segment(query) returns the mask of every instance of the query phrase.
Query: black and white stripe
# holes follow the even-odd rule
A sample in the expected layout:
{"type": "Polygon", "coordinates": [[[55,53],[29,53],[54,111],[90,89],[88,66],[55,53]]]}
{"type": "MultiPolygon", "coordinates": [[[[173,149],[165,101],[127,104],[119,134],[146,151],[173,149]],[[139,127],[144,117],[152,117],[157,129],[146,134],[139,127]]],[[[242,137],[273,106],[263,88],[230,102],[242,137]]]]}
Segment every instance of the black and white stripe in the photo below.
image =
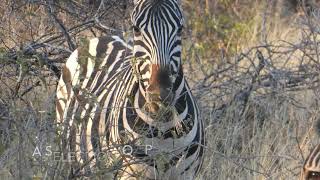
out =
{"type": "Polygon", "coordinates": [[[145,86],[149,86],[147,80],[149,79],[152,72],[150,72],[150,65],[154,64],[158,64],[163,67],[168,66],[173,75],[178,73],[181,65],[181,33],[183,26],[183,18],[178,3],[174,0],[170,1],[162,0],[141,0],[137,2],[132,14],[132,19],[134,34],[134,55],[145,62],[141,63],[138,63],[138,70],[142,77],[142,81],[145,86]]]}
{"type": "Polygon", "coordinates": [[[115,172],[115,176],[120,179],[145,177],[147,179],[194,179],[199,172],[203,160],[204,130],[199,110],[184,76],[181,61],[181,31],[183,20],[179,5],[177,0],[137,0],[132,15],[132,21],[134,29],[134,39],[133,44],[125,42],[122,38],[115,36],[91,39],[87,47],[80,47],[71,54],[64,68],[58,85],[56,106],[57,118],[62,127],[61,131],[63,152],[77,151],[77,161],[72,164],[73,175],[77,176],[80,172],[88,175],[97,168],[103,168],[112,161],[117,161],[119,167],[115,172]],[[108,152],[109,161],[103,161],[98,158],[104,152],[108,152]],[[124,147],[132,147],[133,152],[129,155],[123,152],[124,147]]]}

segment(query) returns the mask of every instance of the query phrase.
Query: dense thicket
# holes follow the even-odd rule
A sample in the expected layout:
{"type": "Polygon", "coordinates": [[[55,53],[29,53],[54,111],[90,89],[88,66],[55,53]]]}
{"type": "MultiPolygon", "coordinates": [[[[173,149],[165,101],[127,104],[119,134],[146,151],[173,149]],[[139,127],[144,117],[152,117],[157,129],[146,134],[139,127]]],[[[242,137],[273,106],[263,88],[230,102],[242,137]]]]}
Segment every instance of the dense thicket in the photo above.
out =
{"type": "MultiPolygon", "coordinates": [[[[184,70],[201,107],[202,116],[206,123],[207,144],[206,159],[202,174],[203,179],[288,179],[297,177],[305,156],[314,144],[319,143],[319,139],[315,132],[319,113],[319,72],[320,68],[319,39],[320,20],[319,0],[270,0],[266,1],[252,0],[184,0],[183,7],[186,19],[184,28],[183,51],[184,70]]],[[[124,0],[6,0],[0,0],[0,95],[0,176],[7,179],[46,178],[54,173],[63,179],[66,174],[60,166],[56,166],[50,158],[36,158],[32,156],[36,147],[52,146],[58,150],[54,107],[55,89],[62,65],[71,52],[89,38],[105,35],[116,34],[126,38],[131,36],[130,13],[132,2],[124,0]]],[[[103,172],[96,177],[104,177],[103,172]]]]}

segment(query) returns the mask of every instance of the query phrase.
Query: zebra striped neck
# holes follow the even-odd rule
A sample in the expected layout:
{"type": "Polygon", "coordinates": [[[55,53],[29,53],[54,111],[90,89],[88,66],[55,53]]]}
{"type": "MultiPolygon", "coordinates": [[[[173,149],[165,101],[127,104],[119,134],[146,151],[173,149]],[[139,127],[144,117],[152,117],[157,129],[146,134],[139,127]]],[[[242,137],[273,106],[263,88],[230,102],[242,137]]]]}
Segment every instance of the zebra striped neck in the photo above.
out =
{"type": "MultiPolygon", "coordinates": [[[[177,88],[177,93],[174,104],[169,106],[165,107],[166,113],[154,115],[149,113],[144,110],[145,98],[139,88],[137,83],[132,90],[134,96],[132,101],[128,100],[124,102],[124,107],[128,107],[130,108],[125,108],[123,114],[124,128],[128,130],[130,128],[132,132],[139,132],[136,134],[135,134],[133,139],[141,137],[140,135],[150,138],[156,137],[160,135],[168,134],[164,136],[172,137],[175,136],[169,133],[174,129],[175,129],[177,124],[183,124],[183,128],[191,130],[193,128],[194,124],[198,123],[197,115],[196,109],[194,109],[195,104],[192,103],[190,98],[192,98],[186,83],[182,77],[181,82],[177,88]],[[150,132],[147,134],[143,133],[139,133],[141,131],[146,131],[146,129],[150,129],[150,132]]],[[[189,132],[186,129],[185,132],[189,132]]]]}

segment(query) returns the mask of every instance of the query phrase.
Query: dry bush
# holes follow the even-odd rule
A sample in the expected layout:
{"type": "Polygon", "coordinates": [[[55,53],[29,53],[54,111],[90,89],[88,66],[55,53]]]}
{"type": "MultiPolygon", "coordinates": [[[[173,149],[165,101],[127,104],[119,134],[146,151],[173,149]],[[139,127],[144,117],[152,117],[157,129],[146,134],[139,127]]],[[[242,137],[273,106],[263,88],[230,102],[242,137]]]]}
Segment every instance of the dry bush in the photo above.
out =
{"type": "Polygon", "coordinates": [[[37,1],[13,0],[2,0],[0,10],[0,130],[1,139],[0,146],[0,179],[43,179],[66,179],[69,172],[64,172],[63,166],[57,165],[51,157],[41,156],[32,156],[37,147],[43,155],[47,152],[45,148],[50,147],[50,151],[59,151],[57,131],[56,127],[54,105],[56,84],[59,77],[61,66],[73,50],[82,43],[81,38],[115,34],[122,35],[127,26],[128,15],[127,10],[133,2],[124,0],[106,0],[60,1],[44,0],[37,1]]]}
{"type": "MultiPolygon", "coordinates": [[[[296,1],[284,0],[278,1],[272,0],[264,2],[251,0],[240,1],[236,0],[197,0],[184,2],[186,21],[183,56],[185,73],[201,108],[202,116],[206,124],[206,133],[207,139],[206,156],[200,179],[292,179],[298,176],[304,159],[310,148],[319,142],[319,138],[316,134],[319,109],[319,28],[319,11],[316,6],[304,6],[296,1]]],[[[56,1],[47,0],[33,1],[19,1],[3,0],[0,9],[0,124],[1,141],[0,146],[0,179],[46,179],[50,178],[65,179],[68,174],[61,165],[48,158],[36,158],[32,156],[36,147],[52,146],[52,150],[59,150],[57,131],[55,124],[54,100],[55,87],[61,66],[72,50],[81,44],[81,37],[87,38],[109,34],[122,34],[126,36],[129,28],[128,17],[132,3],[125,1],[108,0],[56,1]]]]}
{"type": "MultiPolygon", "coordinates": [[[[216,35],[216,39],[222,38],[224,42],[232,41],[236,50],[232,52],[232,46],[221,46],[215,49],[215,55],[202,54],[213,47],[206,47],[205,51],[192,45],[185,54],[188,61],[185,69],[192,83],[193,91],[201,105],[202,114],[207,124],[206,128],[207,140],[207,156],[202,175],[203,179],[297,179],[305,157],[309,152],[310,148],[319,143],[316,126],[318,119],[319,54],[319,10],[315,8],[311,11],[294,12],[289,16],[281,15],[283,8],[278,6],[274,1],[263,3],[259,2],[249,4],[256,8],[249,10],[254,23],[246,23],[246,33],[242,36],[229,36],[225,39],[216,35]],[[244,37],[245,41],[233,41],[229,39],[244,37]]],[[[201,39],[194,36],[192,44],[199,44],[210,38],[205,35],[201,39]]],[[[208,15],[213,19],[218,18],[222,15],[213,13],[208,15]]],[[[227,1],[232,5],[236,5],[237,1],[227,1]]],[[[211,25],[202,24],[202,30],[211,25]]],[[[238,33],[232,28],[229,32],[238,33]]],[[[233,17],[232,10],[229,16],[233,17]]],[[[241,22],[240,17],[237,22],[241,22]]],[[[195,17],[206,18],[202,16],[195,17]]]]}

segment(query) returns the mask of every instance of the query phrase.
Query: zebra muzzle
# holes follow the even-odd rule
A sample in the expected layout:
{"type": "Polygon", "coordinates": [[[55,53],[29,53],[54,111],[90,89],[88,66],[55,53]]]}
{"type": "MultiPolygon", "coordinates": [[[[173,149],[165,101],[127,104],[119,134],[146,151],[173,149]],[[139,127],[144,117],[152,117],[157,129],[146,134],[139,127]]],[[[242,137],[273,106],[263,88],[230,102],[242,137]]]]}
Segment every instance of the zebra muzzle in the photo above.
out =
{"type": "Polygon", "coordinates": [[[146,96],[147,102],[152,103],[158,103],[162,104],[166,106],[171,105],[173,101],[173,91],[172,93],[171,89],[172,88],[163,90],[161,87],[160,90],[156,92],[152,92],[148,91],[147,92],[146,96]]]}
{"type": "Polygon", "coordinates": [[[172,103],[174,95],[173,94],[172,87],[173,83],[171,81],[170,76],[170,72],[168,71],[168,67],[161,67],[158,65],[152,65],[151,75],[149,83],[150,84],[146,91],[147,98],[147,102],[151,103],[152,102],[162,103],[165,105],[169,105],[172,103]]]}

